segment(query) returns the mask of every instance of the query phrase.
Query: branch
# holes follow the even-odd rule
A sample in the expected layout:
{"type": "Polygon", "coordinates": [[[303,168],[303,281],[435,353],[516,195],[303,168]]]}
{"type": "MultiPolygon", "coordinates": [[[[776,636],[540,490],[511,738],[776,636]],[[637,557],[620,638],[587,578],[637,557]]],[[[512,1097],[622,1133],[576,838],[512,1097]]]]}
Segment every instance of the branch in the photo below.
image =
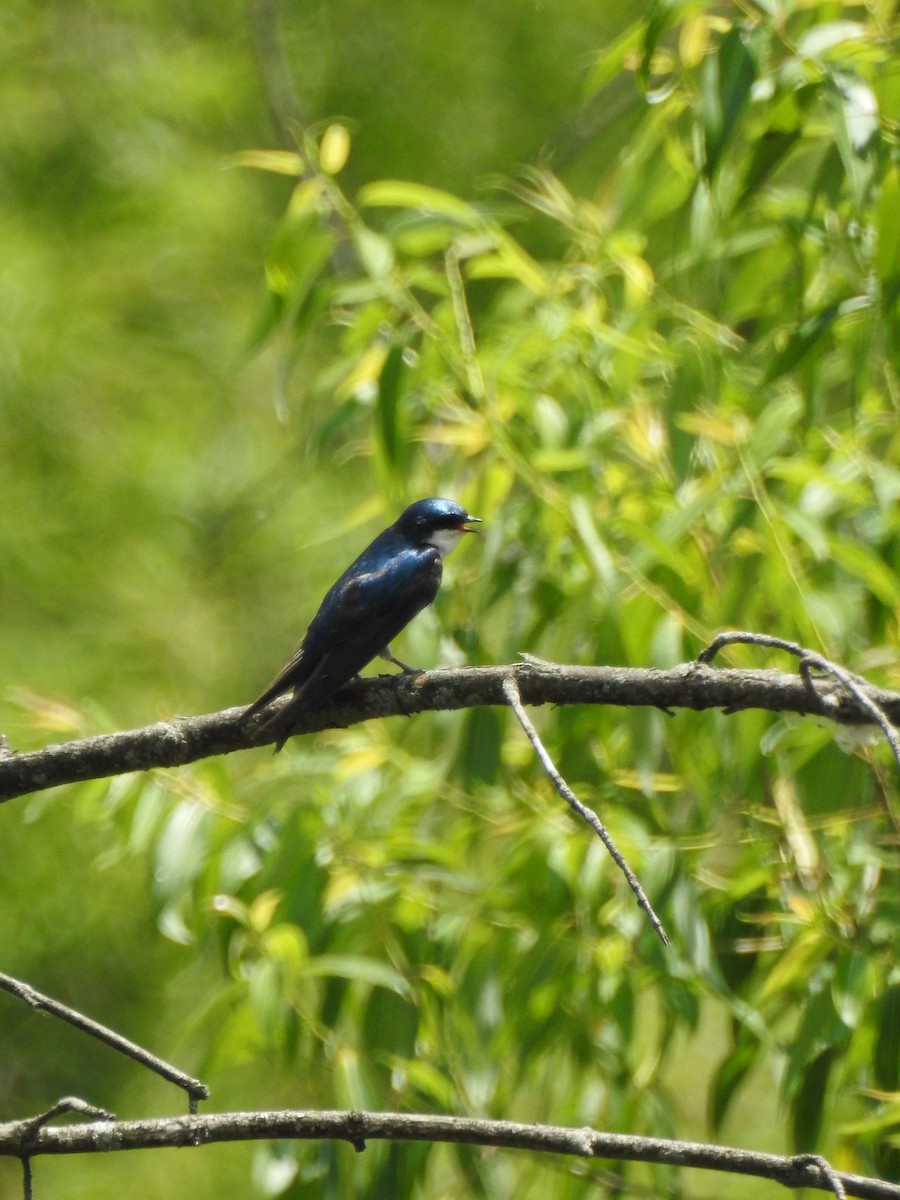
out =
{"type": "MultiPolygon", "coordinates": [[[[819,681],[813,690],[801,677],[774,670],[742,670],[713,667],[699,661],[664,670],[605,666],[562,666],[533,660],[513,665],[437,670],[415,675],[382,676],[347,685],[331,702],[297,717],[295,734],[351,725],[369,719],[486,705],[507,706],[502,684],[512,673],[525,705],[597,704],[702,710],[721,707],[731,713],[752,708],[824,717],[844,724],[871,724],[872,716],[842,684],[819,681]]],[[[244,708],[236,708],[192,718],[177,718],[135,730],[86,738],[21,754],[0,750],[0,802],[50,787],[136,771],[175,766],[255,746],[255,727],[243,720],[244,708]]],[[[894,727],[900,726],[900,694],[860,684],[862,693],[894,727]]]]}
{"type": "Polygon", "coordinates": [[[721,647],[733,644],[748,644],[781,649],[799,658],[801,675],[809,689],[815,693],[821,681],[811,673],[817,670],[836,680],[851,694],[873,723],[879,725],[889,744],[896,763],[900,768],[900,738],[885,712],[868,694],[868,686],[865,680],[842,667],[799,645],[776,637],[749,632],[733,631],[719,634],[701,654],[698,661],[708,664],[721,647]]]}
{"type": "MultiPolygon", "coordinates": [[[[37,991],[27,984],[0,972],[0,988],[23,1000],[33,1007],[68,1023],[149,1069],[187,1092],[191,1113],[196,1113],[199,1100],[208,1098],[210,1093],[205,1085],[112,1030],[60,1002],[37,991]]],[[[37,1120],[43,1122],[64,1111],[70,1111],[83,1102],[71,1097],[59,1102],[66,1108],[56,1106],[37,1120]]]]}
{"type": "Polygon", "coordinates": [[[671,943],[640,882],[614,843],[608,831],[595,812],[579,800],[557,769],[526,712],[514,677],[510,675],[504,682],[503,689],[509,703],[559,795],[565,800],[575,814],[581,817],[594,830],[625,877],[640,907],[644,911],[657,934],[666,946],[671,943]]]}
{"type": "Polygon", "coordinates": [[[847,1195],[867,1200],[900,1200],[900,1186],[870,1178],[833,1171],[825,1161],[809,1154],[790,1157],[700,1143],[599,1132],[588,1128],[574,1128],[433,1115],[323,1111],[264,1111],[228,1113],[53,1127],[33,1128],[33,1119],[0,1124],[0,1155],[24,1158],[45,1154],[80,1154],[272,1139],[312,1140],[343,1139],[362,1152],[368,1140],[409,1141],[464,1144],[570,1155],[585,1158],[665,1164],[769,1179],[790,1188],[813,1188],[833,1192],[836,1179],[847,1195]]]}

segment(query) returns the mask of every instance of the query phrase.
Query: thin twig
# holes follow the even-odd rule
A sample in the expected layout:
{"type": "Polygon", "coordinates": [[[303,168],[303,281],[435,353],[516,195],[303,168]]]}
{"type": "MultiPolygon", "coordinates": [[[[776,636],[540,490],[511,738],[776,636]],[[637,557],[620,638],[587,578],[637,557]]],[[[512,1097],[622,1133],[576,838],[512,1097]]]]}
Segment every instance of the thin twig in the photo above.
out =
{"type": "Polygon", "coordinates": [[[838,1179],[846,1195],[866,1200],[900,1200],[900,1186],[876,1179],[824,1169],[822,1160],[805,1155],[789,1157],[726,1146],[603,1132],[584,1127],[576,1128],[425,1114],[321,1111],[260,1111],[223,1113],[94,1124],[42,1128],[30,1146],[22,1142],[22,1122],[0,1125],[0,1155],[99,1153],[232,1142],[270,1140],[343,1140],[361,1149],[367,1141],[381,1140],[471,1145],[567,1155],[585,1159],[641,1162],[707,1170],[771,1180],[790,1188],[813,1188],[834,1193],[833,1178],[838,1179]]]}
{"type": "Polygon", "coordinates": [[[834,696],[822,696],[819,683],[812,674],[812,670],[818,670],[837,680],[852,696],[873,722],[879,726],[890,746],[895,761],[900,769],[900,737],[885,711],[870,695],[871,688],[867,681],[835,663],[796,643],[768,635],[742,631],[727,631],[718,635],[713,641],[697,658],[700,663],[709,664],[719,649],[731,644],[746,644],[784,650],[798,658],[800,672],[807,687],[826,705],[834,700],[834,696]]]}
{"type": "Polygon", "coordinates": [[[900,769],[900,738],[884,712],[865,692],[865,682],[839,666],[811,652],[807,652],[800,662],[800,670],[808,686],[814,691],[818,691],[817,682],[810,672],[810,668],[819,670],[838,680],[854,697],[863,709],[870,714],[873,720],[881,729],[891,749],[895,761],[900,769]]]}
{"type": "Polygon", "coordinates": [[[187,1092],[189,1099],[189,1109],[192,1114],[197,1112],[198,1101],[209,1098],[210,1093],[206,1085],[164,1061],[130,1040],[56,1000],[37,991],[29,985],[0,972],[0,988],[24,1001],[33,1007],[68,1023],[149,1069],[187,1092]]]}
{"type": "Polygon", "coordinates": [[[847,1200],[847,1193],[839,1175],[827,1160],[817,1154],[796,1155],[794,1161],[803,1166],[810,1166],[819,1171],[834,1195],[836,1200],[847,1200]]]}
{"type": "MultiPolygon", "coordinates": [[[[60,1099],[49,1109],[35,1117],[18,1123],[22,1131],[23,1141],[27,1144],[33,1141],[41,1128],[57,1116],[73,1112],[95,1121],[116,1121],[115,1114],[91,1104],[75,1096],[68,1096],[60,1099]]],[[[30,1154],[24,1153],[21,1158],[23,1170],[23,1190],[24,1200],[33,1200],[33,1174],[30,1154]]]]}
{"type": "Polygon", "coordinates": [[[22,1123],[25,1135],[28,1140],[32,1139],[43,1126],[58,1116],[74,1112],[94,1120],[112,1121],[116,1120],[115,1114],[91,1104],[76,1096],[66,1096],[59,1100],[47,1110],[33,1118],[29,1118],[22,1123]]]}
{"type": "Polygon", "coordinates": [[[526,713],[515,677],[511,673],[504,682],[503,690],[518,720],[534,748],[547,774],[558,793],[576,814],[589,824],[596,833],[625,877],[640,907],[645,913],[664,945],[668,946],[670,942],[662,924],[655,912],[639,881],[615,845],[608,831],[595,812],[579,800],[558,771],[526,713]]]}

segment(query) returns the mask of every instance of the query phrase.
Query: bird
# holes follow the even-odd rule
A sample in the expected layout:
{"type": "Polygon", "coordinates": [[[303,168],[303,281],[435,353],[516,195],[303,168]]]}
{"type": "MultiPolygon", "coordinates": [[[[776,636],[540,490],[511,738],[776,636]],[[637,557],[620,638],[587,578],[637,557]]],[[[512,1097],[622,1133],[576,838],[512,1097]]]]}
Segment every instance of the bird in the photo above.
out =
{"type": "Polygon", "coordinates": [[[262,741],[274,734],[277,753],[291,734],[299,712],[324,703],[378,655],[409,673],[419,673],[393,655],[389,644],[417,614],[434,600],[442,579],[443,561],[466,533],[479,533],[469,525],[482,522],[453,500],[435,497],[410,503],[397,520],[374,539],[328,591],[292,658],[241,717],[246,723],[279,696],[293,687],[293,696],[287,705],[255,731],[254,740],[262,741]]]}

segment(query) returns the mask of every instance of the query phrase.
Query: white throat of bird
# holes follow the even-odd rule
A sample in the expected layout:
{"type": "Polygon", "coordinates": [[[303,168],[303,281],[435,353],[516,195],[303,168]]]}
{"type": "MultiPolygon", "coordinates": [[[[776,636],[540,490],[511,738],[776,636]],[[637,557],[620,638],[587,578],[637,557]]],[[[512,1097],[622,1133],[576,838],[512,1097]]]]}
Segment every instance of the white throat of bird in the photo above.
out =
{"type": "Polygon", "coordinates": [[[453,529],[441,529],[435,531],[428,539],[427,544],[436,547],[443,557],[446,557],[456,546],[463,536],[465,531],[453,529]]]}

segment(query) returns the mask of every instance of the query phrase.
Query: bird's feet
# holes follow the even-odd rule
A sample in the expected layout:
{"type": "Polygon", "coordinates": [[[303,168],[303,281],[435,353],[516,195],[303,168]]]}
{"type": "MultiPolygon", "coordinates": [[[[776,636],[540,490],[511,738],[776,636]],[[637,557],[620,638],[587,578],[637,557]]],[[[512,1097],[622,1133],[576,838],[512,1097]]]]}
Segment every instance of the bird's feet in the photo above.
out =
{"type": "Polygon", "coordinates": [[[423,669],[413,667],[397,659],[391,650],[389,645],[380,650],[380,657],[398,667],[406,674],[423,674],[423,669]]]}

